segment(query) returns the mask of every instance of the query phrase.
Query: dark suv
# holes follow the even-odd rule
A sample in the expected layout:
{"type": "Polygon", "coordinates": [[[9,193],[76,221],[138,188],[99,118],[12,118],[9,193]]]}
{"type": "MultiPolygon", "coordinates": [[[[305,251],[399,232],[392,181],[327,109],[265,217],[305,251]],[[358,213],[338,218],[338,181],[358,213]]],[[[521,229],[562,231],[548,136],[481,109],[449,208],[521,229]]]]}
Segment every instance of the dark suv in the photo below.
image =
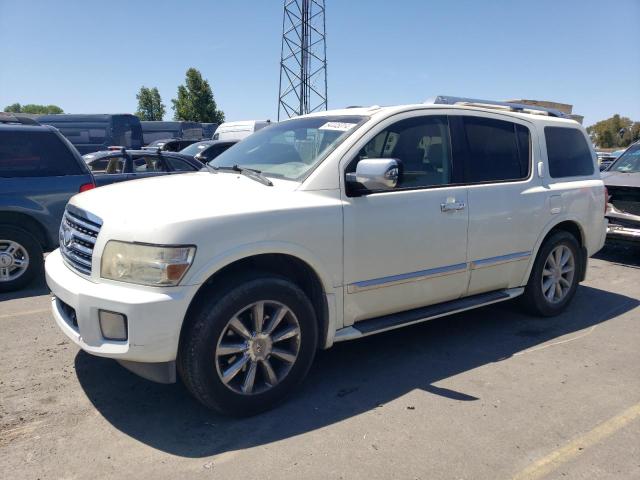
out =
{"type": "Polygon", "coordinates": [[[0,114],[0,291],[17,290],[30,282],[35,275],[42,271],[43,252],[55,249],[58,244],[58,233],[64,209],[70,197],[75,194],[95,187],[93,177],[76,149],[54,127],[38,125],[26,125],[17,117],[0,114]]]}

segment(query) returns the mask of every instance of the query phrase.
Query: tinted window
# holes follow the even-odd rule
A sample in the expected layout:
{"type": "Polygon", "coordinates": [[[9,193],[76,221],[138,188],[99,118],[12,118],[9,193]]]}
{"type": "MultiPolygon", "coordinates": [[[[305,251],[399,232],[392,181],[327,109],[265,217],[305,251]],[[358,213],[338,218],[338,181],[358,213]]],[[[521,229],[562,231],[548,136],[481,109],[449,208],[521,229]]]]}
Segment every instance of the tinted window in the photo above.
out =
{"type": "Polygon", "coordinates": [[[174,171],[193,171],[198,170],[187,162],[181,159],[176,158],[172,157],[164,157],[174,171]]]}
{"type": "MultiPolygon", "coordinates": [[[[396,123],[376,135],[359,153],[356,161],[368,158],[394,158],[400,160],[402,173],[397,188],[410,188],[443,185],[451,183],[451,153],[448,122],[445,116],[412,117],[396,123]]],[[[348,170],[355,171],[357,162],[353,162],[348,170]]]]}
{"type": "Polygon", "coordinates": [[[525,178],[529,175],[530,139],[530,133],[526,127],[505,121],[479,117],[463,117],[463,121],[467,150],[466,181],[471,183],[516,180],[525,178]]]}
{"type": "Polygon", "coordinates": [[[225,151],[234,144],[221,144],[219,145],[215,145],[205,150],[202,155],[209,161],[213,159],[225,151]]]}
{"type": "Polygon", "coordinates": [[[134,173],[168,172],[166,167],[162,158],[151,156],[141,156],[133,159],[133,167],[134,173]]]}
{"type": "Polygon", "coordinates": [[[553,178],[593,175],[594,169],[592,155],[585,138],[581,131],[575,128],[555,127],[545,127],[545,135],[550,175],[553,178]]]}
{"type": "Polygon", "coordinates": [[[0,177],[29,177],[75,175],[83,174],[74,155],[58,136],[51,132],[3,131],[0,135],[0,177]]]}
{"type": "Polygon", "coordinates": [[[124,172],[124,166],[125,164],[121,156],[116,157],[112,156],[110,157],[101,157],[91,160],[87,160],[87,164],[92,173],[119,174],[124,172]]]}

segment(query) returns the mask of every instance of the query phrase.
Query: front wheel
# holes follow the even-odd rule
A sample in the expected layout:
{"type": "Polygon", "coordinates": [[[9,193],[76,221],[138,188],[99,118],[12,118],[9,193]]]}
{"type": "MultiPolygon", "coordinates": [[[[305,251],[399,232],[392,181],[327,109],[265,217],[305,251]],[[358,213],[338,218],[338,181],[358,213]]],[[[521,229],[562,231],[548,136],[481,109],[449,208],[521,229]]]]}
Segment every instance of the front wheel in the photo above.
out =
{"type": "Polygon", "coordinates": [[[581,260],[581,250],[574,236],[564,231],[560,231],[555,233],[546,240],[542,246],[535,261],[523,298],[525,306],[531,313],[541,316],[549,317],[561,313],[567,306],[575,294],[580,276],[581,260]]]}
{"type": "Polygon", "coordinates": [[[238,415],[251,415],[270,408],[291,392],[307,373],[315,355],[318,333],[315,313],[310,301],[299,287],[285,279],[268,276],[259,276],[238,281],[228,288],[201,304],[190,319],[182,338],[178,360],[178,368],[185,385],[198,400],[206,406],[220,412],[238,415]]]}

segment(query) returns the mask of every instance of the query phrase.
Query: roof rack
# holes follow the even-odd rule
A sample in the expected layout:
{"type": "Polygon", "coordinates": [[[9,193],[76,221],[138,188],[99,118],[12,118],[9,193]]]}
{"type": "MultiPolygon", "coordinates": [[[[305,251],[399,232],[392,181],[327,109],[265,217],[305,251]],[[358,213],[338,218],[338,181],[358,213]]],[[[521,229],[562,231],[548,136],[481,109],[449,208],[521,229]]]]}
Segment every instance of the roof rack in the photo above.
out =
{"type": "Polygon", "coordinates": [[[29,125],[42,125],[34,119],[27,116],[10,112],[0,112],[0,123],[7,123],[29,125]]]}
{"type": "Polygon", "coordinates": [[[517,103],[478,99],[461,97],[445,96],[440,95],[429,99],[424,103],[452,105],[463,105],[480,107],[485,108],[493,108],[525,113],[544,115],[561,118],[569,118],[566,114],[556,109],[542,107],[517,103]]]}

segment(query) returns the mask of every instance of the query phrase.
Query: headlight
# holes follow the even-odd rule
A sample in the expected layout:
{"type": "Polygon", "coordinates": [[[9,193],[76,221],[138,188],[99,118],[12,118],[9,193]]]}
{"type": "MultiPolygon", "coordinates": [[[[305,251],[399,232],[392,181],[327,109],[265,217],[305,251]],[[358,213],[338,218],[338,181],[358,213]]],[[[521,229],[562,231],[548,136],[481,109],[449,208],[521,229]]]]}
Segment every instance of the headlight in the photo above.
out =
{"type": "Polygon", "coordinates": [[[178,284],[192,263],[196,249],[192,246],[160,246],[130,243],[118,241],[109,241],[103,252],[101,262],[101,277],[119,281],[154,286],[174,286],[178,284]]]}

